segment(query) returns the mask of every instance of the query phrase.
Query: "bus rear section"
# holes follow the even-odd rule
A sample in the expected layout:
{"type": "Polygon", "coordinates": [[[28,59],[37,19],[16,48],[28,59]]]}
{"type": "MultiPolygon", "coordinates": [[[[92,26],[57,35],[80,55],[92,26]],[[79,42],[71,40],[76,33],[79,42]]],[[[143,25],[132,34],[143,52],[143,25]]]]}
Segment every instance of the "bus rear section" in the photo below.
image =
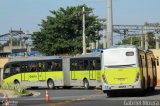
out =
{"type": "Polygon", "coordinates": [[[74,86],[82,86],[86,89],[91,88],[93,88],[97,86],[100,86],[101,73],[100,66],[101,66],[100,61],[100,56],[95,55],[91,56],[93,55],[89,55],[85,56],[79,56],[68,58],[64,58],[63,61],[63,66],[64,82],[64,86],[68,87],[71,86],[71,87],[74,86]]]}
{"type": "Polygon", "coordinates": [[[137,48],[133,47],[125,47],[121,48],[112,48],[104,50],[103,49],[102,56],[102,88],[103,92],[108,93],[114,91],[130,89],[140,89],[142,88],[141,83],[141,72],[139,67],[138,50],[137,48]]]}

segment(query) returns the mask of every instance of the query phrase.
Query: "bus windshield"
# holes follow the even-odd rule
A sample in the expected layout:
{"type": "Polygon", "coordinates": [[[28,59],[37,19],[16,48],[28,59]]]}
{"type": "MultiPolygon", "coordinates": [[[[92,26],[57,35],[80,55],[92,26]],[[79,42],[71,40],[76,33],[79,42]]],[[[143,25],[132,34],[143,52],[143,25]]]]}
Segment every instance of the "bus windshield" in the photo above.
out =
{"type": "Polygon", "coordinates": [[[104,57],[103,55],[104,59],[104,66],[107,68],[114,68],[133,67],[136,65],[138,59],[134,57],[136,56],[136,55],[134,51],[133,50],[121,49],[115,49],[111,50],[108,50],[107,52],[107,50],[103,53],[104,57]]]}

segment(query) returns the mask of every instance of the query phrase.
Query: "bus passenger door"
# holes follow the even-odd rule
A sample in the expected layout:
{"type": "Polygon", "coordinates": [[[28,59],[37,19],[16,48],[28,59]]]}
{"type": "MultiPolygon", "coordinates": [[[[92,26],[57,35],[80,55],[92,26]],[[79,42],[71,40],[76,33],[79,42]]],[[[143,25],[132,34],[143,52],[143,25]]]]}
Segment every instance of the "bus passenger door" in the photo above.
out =
{"type": "Polygon", "coordinates": [[[96,70],[95,69],[91,69],[90,71],[89,69],[89,79],[92,80],[96,80],[96,70]]]}
{"type": "Polygon", "coordinates": [[[27,64],[28,63],[22,63],[21,68],[21,73],[22,71],[21,76],[21,81],[27,81],[28,79],[25,74],[25,72],[26,74],[28,70],[29,72],[29,68],[27,64]]]}
{"type": "Polygon", "coordinates": [[[95,61],[94,60],[90,60],[89,63],[90,67],[89,72],[89,79],[92,80],[96,80],[96,72],[94,63],[95,61]]]}
{"type": "Polygon", "coordinates": [[[43,75],[42,71],[39,71],[38,74],[38,79],[39,81],[43,81],[43,75]]]}
{"type": "Polygon", "coordinates": [[[72,70],[71,73],[71,78],[72,80],[76,80],[76,78],[75,74],[76,74],[75,70],[72,70]]]}
{"type": "Polygon", "coordinates": [[[78,64],[77,60],[71,59],[70,62],[70,70],[71,80],[76,80],[76,73],[78,65],[78,64]]]}
{"type": "Polygon", "coordinates": [[[45,65],[43,64],[46,64],[42,62],[40,63],[39,61],[38,66],[38,80],[40,81],[44,81],[45,79],[45,65]]]}
{"type": "Polygon", "coordinates": [[[25,75],[27,74],[28,80],[29,81],[33,83],[33,84],[36,84],[36,80],[37,82],[38,80],[38,72],[39,70],[37,65],[39,65],[35,62],[32,62],[29,64],[30,68],[29,73],[27,73],[25,75]],[[34,83],[34,82],[35,82],[35,83],[34,83]]]}

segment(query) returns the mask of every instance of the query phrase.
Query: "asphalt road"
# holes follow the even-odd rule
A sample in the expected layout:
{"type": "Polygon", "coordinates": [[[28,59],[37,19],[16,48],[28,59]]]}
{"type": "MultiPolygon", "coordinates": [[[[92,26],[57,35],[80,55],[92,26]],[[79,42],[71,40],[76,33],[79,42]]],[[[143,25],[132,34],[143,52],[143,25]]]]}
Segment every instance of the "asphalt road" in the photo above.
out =
{"type": "Polygon", "coordinates": [[[46,103],[45,100],[45,89],[29,89],[40,93],[40,95],[38,96],[32,96],[16,98],[10,98],[10,106],[160,106],[160,89],[156,89],[156,91],[152,93],[153,92],[150,92],[144,95],[138,92],[130,93],[122,93],[118,95],[115,97],[107,97],[107,95],[103,93],[99,90],[87,90],[75,88],[76,89],[65,89],[49,90],[48,92],[50,101],[46,103]]]}

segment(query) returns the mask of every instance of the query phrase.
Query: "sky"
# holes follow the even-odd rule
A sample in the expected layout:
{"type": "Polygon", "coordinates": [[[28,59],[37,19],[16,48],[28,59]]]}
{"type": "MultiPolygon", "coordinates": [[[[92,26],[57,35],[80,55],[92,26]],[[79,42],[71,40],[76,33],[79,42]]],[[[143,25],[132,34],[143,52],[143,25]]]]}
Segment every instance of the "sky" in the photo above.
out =
{"type": "MultiPolygon", "coordinates": [[[[93,14],[94,14],[100,18],[106,18],[107,16],[107,9],[106,11],[107,5],[107,0],[0,0],[0,35],[3,34],[8,33],[11,27],[14,30],[19,30],[20,28],[25,32],[29,31],[31,33],[39,30],[38,24],[40,24],[42,19],[46,19],[47,16],[51,16],[51,14],[48,10],[57,10],[61,7],[74,6],[85,4],[89,7],[93,8],[94,9],[93,14]]],[[[160,22],[160,0],[112,0],[113,8],[113,24],[116,25],[137,25],[135,24],[141,25],[145,23],[146,22],[160,22]]]]}

